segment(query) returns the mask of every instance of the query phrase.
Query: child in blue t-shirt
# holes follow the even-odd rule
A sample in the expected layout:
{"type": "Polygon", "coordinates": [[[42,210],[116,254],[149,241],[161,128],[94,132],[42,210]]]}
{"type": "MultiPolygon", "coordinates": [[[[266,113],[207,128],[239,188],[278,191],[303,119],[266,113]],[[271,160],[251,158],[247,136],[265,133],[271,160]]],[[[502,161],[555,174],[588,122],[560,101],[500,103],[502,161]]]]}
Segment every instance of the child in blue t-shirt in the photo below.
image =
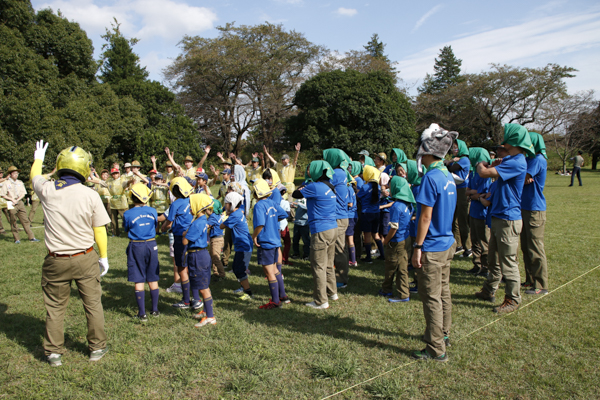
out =
{"type": "MultiPolygon", "coordinates": [[[[380,210],[379,230],[378,233],[380,238],[382,239],[386,237],[388,233],[389,229],[390,208],[393,203],[393,201],[390,196],[390,177],[387,173],[382,173],[380,177],[380,186],[381,190],[379,206],[380,210]]],[[[382,252],[383,247],[382,245],[382,249],[378,249],[380,254],[378,259],[385,260],[385,255],[383,251],[382,252]]]]}
{"type": "Polygon", "coordinates": [[[232,268],[241,287],[233,291],[239,295],[241,300],[248,301],[252,299],[252,293],[248,279],[248,270],[252,252],[252,238],[249,232],[248,223],[243,211],[240,207],[244,198],[239,194],[235,192],[230,192],[225,197],[225,210],[228,216],[226,220],[221,223],[220,228],[223,229],[227,228],[231,229],[235,253],[232,268]]]}
{"type": "Polygon", "coordinates": [[[186,262],[189,276],[190,286],[195,299],[199,291],[203,299],[204,305],[204,310],[194,315],[194,318],[201,320],[194,327],[202,327],[209,324],[216,325],[216,319],[213,312],[213,299],[209,288],[211,275],[211,259],[208,249],[208,235],[207,214],[211,213],[213,201],[207,194],[203,193],[190,195],[190,213],[194,219],[187,231],[184,233],[182,241],[186,249],[186,262]]]}
{"type": "Polygon", "coordinates": [[[148,321],[145,309],[145,282],[148,282],[152,301],[152,311],[149,313],[153,316],[159,316],[158,306],[159,290],[158,286],[159,274],[159,265],[157,245],[155,239],[158,216],[155,209],[145,204],[150,200],[151,190],[141,182],[132,186],[131,190],[134,207],[124,213],[123,220],[124,231],[128,234],[130,242],[126,249],[128,273],[128,281],[135,283],[135,294],[138,307],[136,318],[143,322],[148,321]]]}
{"type": "Polygon", "coordinates": [[[409,234],[409,227],[413,212],[413,207],[415,200],[409,185],[405,178],[395,176],[391,179],[390,186],[390,196],[393,201],[390,208],[389,229],[388,233],[384,239],[384,245],[386,249],[385,272],[385,277],[379,294],[388,298],[390,303],[406,302],[410,300],[409,284],[408,279],[408,256],[410,253],[412,243],[409,234]],[[393,298],[393,282],[396,277],[396,285],[397,295],[393,298]]]}
{"type": "Polygon", "coordinates": [[[210,253],[212,261],[212,276],[211,278],[213,282],[217,282],[226,278],[226,274],[224,268],[221,258],[221,253],[224,246],[224,233],[220,226],[224,220],[224,216],[222,214],[222,207],[219,200],[214,199],[212,211],[207,213],[208,217],[207,225],[209,229],[210,247],[210,253]]]}
{"type": "Polygon", "coordinates": [[[254,230],[252,235],[253,241],[257,249],[257,262],[262,266],[268,281],[271,294],[271,300],[258,308],[263,309],[272,309],[281,307],[282,302],[289,303],[289,299],[285,292],[283,277],[276,264],[279,256],[279,249],[281,245],[279,218],[283,214],[287,215],[280,206],[270,199],[272,190],[264,179],[259,179],[254,182],[254,197],[257,200],[253,210],[253,224],[254,230]]]}
{"type": "Polygon", "coordinates": [[[379,229],[379,223],[380,211],[379,207],[380,195],[380,191],[379,180],[381,173],[377,168],[369,166],[365,166],[363,170],[363,176],[365,183],[361,188],[357,194],[357,198],[359,199],[362,212],[361,219],[361,229],[364,235],[364,246],[367,254],[364,260],[367,263],[372,263],[372,258],[371,251],[372,241],[374,238],[378,248],[380,248],[380,256],[384,254],[382,243],[378,233],[379,229]]]}

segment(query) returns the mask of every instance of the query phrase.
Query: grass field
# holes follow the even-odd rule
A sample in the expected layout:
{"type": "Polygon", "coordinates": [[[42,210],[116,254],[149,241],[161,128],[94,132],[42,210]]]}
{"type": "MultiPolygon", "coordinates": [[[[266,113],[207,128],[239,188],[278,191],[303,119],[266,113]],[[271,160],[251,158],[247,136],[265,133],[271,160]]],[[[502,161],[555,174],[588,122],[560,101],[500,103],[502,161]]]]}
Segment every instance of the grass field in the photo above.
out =
{"type": "MultiPolygon", "coordinates": [[[[303,304],[311,300],[312,276],[307,261],[283,268],[287,291],[293,302],[278,310],[264,311],[257,308],[269,299],[267,283],[253,257],[251,282],[256,296],[252,303],[242,303],[230,292],[239,286],[230,272],[226,281],[211,285],[218,325],[195,330],[190,312],[174,310],[169,306],[180,298],[163,290],[173,282],[167,237],[160,237],[161,282],[160,317],[141,325],[131,318],[137,311],[132,285],[126,281],[126,238],[109,238],[110,271],[103,279],[103,300],[110,353],[96,365],[88,362],[85,315],[75,287],[72,291],[65,327],[67,351],[60,369],[47,366],[42,347],[45,313],[40,285],[42,261],[46,252],[43,242],[14,245],[10,233],[0,239],[0,398],[46,398],[79,399],[97,398],[200,399],[319,399],[388,371],[392,372],[340,394],[335,399],[484,399],[600,398],[600,301],[600,268],[529,305],[533,299],[523,294],[524,308],[497,321],[491,305],[477,300],[473,297],[484,279],[466,274],[471,262],[457,257],[452,265],[451,286],[454,307],[450,363],[411,363],[410,352],[424,347],[420,339],[425,327],[419,295],[412,295],[409,303],[390,304],[376,295],[383,276],[383,262],[360,265],[352,271],[350,284],[328,310],[311,310],[303,304]]],[[[551,291],[600,264],[600,214],[597,206],[600,194],[600,173],[583,170],[584,187],[567,187],[569,178],[549,174],[545,192],[548,202],[546,241],[551,291]]],[[[37,238],[43,238],[41,209],[34,223],[37,238]]],[[[498,304],[504,294],[500,287],[498,304]]]]}

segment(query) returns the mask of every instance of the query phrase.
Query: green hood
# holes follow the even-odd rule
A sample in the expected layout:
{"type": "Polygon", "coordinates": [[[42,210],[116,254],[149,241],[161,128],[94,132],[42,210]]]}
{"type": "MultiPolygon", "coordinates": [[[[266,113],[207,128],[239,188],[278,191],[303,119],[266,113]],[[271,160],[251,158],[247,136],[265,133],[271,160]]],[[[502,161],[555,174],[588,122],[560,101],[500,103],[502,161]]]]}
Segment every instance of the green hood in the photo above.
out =
{"type": "Polygon", "coordinates": [[[408,159],[404,151],[400,149],[396,148],[392,148],[392,153],[390,153],[390,160],[394,168],[399,164],[403,167],[404,171],[407,168],[406,163],[408,159]],[[391,161],[392,159],[392,155],[395,154],[397,158],[396,162],[391,161]]]}
{"type": "Polygon", "coordinates": [[[471,165],[472,168],[475,168],[478,163],[481,162],[485,161],[491,164],[491,159],[489,153],[486,149],[479,147],[474,147],[469,149],[469,158],[471,165]]]}
{"type": "Polygon", "coordinates": [[[351,161],[350,166],[350,173],[353,177],[356,176],[360,175],[362,172],[362,164],[358,161],[351,161]]]}
{"type": "Polygon", "coordinates": [[[221,215],[222,213],[222,206],[219,200],[215,199],[213,199],[213,212],[218,215],[221,215]]]}
{"type": "Polygon", "coordinates": [[[325,174],[330,180],[333,176],[333,169],[327,161],[321,160],[312,161],[309,167],[310,175],[309,179],[315,182],[321,178],[325,174]]]}
{"type": "Polygon", "coordinates": [[[533,132],[529,132],[530,138],[536,154],[542,154],[547,160],[547,156],[545,143],[543,138],[540,134],[533,132]]]}
{"type": "Polygon", "coordinates": [[[529,134],[526,128],[518,124],[505,124],[504,129],[504,139],[501,145],[508,144],[515,147],[519,147],[526,151],[525,152],[527,157],[534,157],[535,153],[533,145],[529,134]]]}
{"type": "Polygon", "coordinates": [[[390,188],[391,198],[397,200],[401,200],[407,203],[415,204],[416,202],[408,181],[404,178],[398,176],[394,176],[390,182],[390,188]]]}
{"type": "Polygon", "coordinates": [[[351,160],[344,151],[339,149],[331,148],[332,149],[327,149],[323,151],[323,159],[333,168],[341,168],[346,170],[351,160]]]}
{"type": "Polygon", "coordinates": [[[469,150],[466,144],[463,140],[457,139],[456,138],[456,142],[458,146],[458,157],[466,156],[469,157],[470,155],[469,150]]]}
{"type": "Polygon", "coordinates": [[[407,166],[406,170],[407,174],[407,181],[412,185],[413,185],[417,186],[421,184],[421,178],[419,175],[417,166],[417,162],[413,160],[407,160],[407,166]]]}
{"type": "Polygon", "coordinates": [[[368,156],[364,156],[365,160],[364,165],[367,166],[371,166],[375,167],[375,164],[372,158],[368,156]]]}

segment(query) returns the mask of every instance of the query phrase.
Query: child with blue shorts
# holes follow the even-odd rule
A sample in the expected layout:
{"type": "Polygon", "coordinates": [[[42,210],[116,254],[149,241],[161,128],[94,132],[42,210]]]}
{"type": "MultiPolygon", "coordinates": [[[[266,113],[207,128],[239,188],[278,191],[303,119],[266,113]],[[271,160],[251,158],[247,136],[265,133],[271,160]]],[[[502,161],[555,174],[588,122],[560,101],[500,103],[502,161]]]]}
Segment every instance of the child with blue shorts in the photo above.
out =
{"type": "Polygon", "coordinates": [[[252,236],[253,241],[257,248],[257,260],[259,264],[263,266],[263,270],[268,279],[271,296],[271,300],[258,308],[262,309],[272,309],[281,307],[281,302],[290,303],[289,299],[285,292],[283,277],[277,267],[277,264],[281,242],[279,228],[279,217],[284,214],[287,215],[280,206],[270,199],[272,190],[264,179],[259,179],[254,182],[254,195],[257,201],[253,210],[253,221],[254,231],[252,236]]]}
{"type": "Polygon", "coordinates": [[[379,229],[380,208],[379,210],[380,192],[379,181],[381,173],[377,168],[369,166],[365,166],[363,170],[363,176],[365,183],[357,193],[357,197],[360,201],[362,213],[361,222],[361,229],[364,235],[364,244],[367,255],[364,261],[368,263],[372,263],[371,250],[373,236],[375,238],[377,245],[382,247],[378,233],[379,229]]]}
{"type": "Polygon", "coordinates": [[[185,255],[189,278],[190,287],[193,293],[199,291],[202,296],[204,303],[204,309],[193,317],[200,320],[194,327],[202,327],[209,324],[214,325],[217,323],[213,313],[213,301],[209,287],[210,283],[212,262],[208,249],[208,234],[207,215],[212,213],[213,201],[208,195],[202,193],[190,195],[190,213],[194,219],[189,228],[183,235],[182,243],[186,246],[186,250],[185,255]]]}
{"type": "Polygon", "coordinates": [[[159,316],[158,305],[159,291],[158,287],[159,271],[158,251],[155,238],[158,221],[158,216],[155,209],[146,205],[152,195],[150,190],[144,183],[138,183],[132,186],[131,190],[134,207],[125,212],[123,218],[124,231],[128,234],[130,242],[126,249],[128,273],[128,282],[135,282],[135,294],[138,307],[136,318],[143,322],[148,320],[145,310],[145,281],[149,285],[152,302],[152,310],[150,314],[154,316],[159,316]]]}
{"type": "Polygon", "coordinates": [[[232,268],[235,275],[241,287],[235,290],[234,293],[240,295],[240,299],[247,302],[253,298],[248,279],[248,269],[252,253],[252,238],[249,232],[247,220],[242,209],[240,207],[244,199],[243,196],[235,192],[230,192],[225,197],[225,210],[228,217],[220,226],[221,229],[230,228],[232,233],[235,252],[232,268]]]}

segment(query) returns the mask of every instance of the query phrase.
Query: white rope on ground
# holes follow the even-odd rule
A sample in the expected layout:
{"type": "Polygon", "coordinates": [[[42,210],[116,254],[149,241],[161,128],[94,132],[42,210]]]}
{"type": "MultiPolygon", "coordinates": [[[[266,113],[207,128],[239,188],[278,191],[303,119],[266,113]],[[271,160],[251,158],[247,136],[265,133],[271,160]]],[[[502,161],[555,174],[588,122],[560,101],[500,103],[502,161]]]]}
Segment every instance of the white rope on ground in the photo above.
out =
{"type": "MultiPolygon", "coordinates": [[[[597,269],[600,268],[600,264],[577,277],[550,291],[545,295],[541,296],[522,306],[517,311],[510,313],[498,318],[483,326],[478,328],[455,341],[458,342],[491,325],[492,325],[506,317],[513,315],[517,312],[544,298],[570,284],[597,269]]],[[[325,400],[331,398],[365,384],[385,375],[405,367],[419,362],[419,360],[416,360],[406,363],[361,382],[323,398],[320,400],[325,400]]]]}

